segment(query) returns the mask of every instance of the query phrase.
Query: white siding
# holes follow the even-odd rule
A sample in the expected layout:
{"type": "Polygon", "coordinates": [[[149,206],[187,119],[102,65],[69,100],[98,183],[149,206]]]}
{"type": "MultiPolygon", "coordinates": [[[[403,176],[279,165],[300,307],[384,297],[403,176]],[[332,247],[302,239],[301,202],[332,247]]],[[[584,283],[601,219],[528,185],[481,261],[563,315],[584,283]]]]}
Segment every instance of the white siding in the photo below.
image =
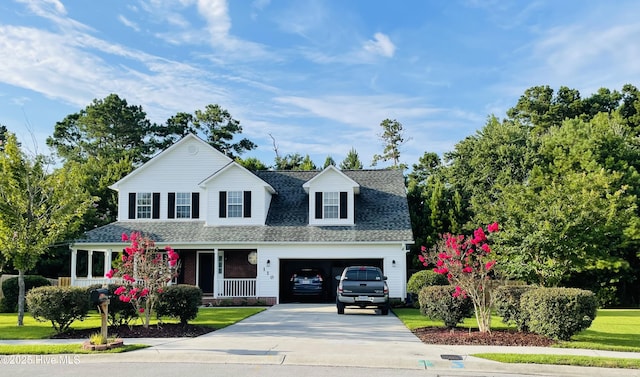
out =
{"type": "Polygon", "coordinates": [[[330,170],[326,170],[317,176],[309,186],[309,225],[354,225],[354,191],[353,182],[337,171],[330,170]],[[347,192],[347,219],[338,219],[315,219],[316,192],[347,192]]]}
{"type": "Polygon", "coordinates": [[[266,221],[266,217],[271,198],[271,194],[266,190],[264,182],[256,176],[249,172],[238,167],[230,167],[208,182],[206,188],[207,194],[206,207],[208,208],[206,220],[207,225],[264,225],[266,221]],[[221,204],[219,201],[219,191],[251,191],[251,218],[237,217],[233,217],[219,218],[219,208],[221,204]]]}
{"type": "Polygon", "coordinates": [[[310,245],[288,244],[262,246],[258,248],[258,297],[279,297],[280,287],[279,288],[280,259],[308,259],[312,260],[325,259],[382,259],[384,272],[389,288],[391,298],[405,299],[406,295],[406,253],[401,244],[378,245],[320,244],[310,245]],[[266,266],[268,259],[271,267],[266,266]],[[392,260],[397,262],[394,268],[392,260]]]}
{"type": "Polygon", "coordinates": [[[195,139],[190,139],[152,160],[142,167],[140,172],[131,176],[118,185],[118,221],[128,220],[128,194],[132,192],[157,192],[161,193],[160,204],[160,219],[167,219],[168,192],[200,192],[200,219],[206,218],[208,212],[204,200],[204,191],[197,184],[229,163],[229,159],[216,150],[195,139]]]}

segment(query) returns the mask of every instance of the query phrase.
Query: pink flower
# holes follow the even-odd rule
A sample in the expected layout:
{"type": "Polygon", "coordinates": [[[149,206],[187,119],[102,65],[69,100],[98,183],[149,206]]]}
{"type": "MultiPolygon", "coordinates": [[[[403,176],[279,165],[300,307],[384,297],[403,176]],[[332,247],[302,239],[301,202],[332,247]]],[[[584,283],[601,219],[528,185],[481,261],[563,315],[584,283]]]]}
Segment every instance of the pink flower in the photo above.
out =
{"type": "Polygon", "coordinates": [[[144,297],[148,295],[149,291],[147,288],[144,288],[140,293],[139,297],[144,297]]]}
{"type": "Polygon", "coordinates": [[[481,228],[479,228],[474,231],[474,238],[471,242],[475,245],[480,243],[486,241],[486,236],[483,229],[481,228]]]}
{"type": "Polygon", "coordinates": [[[494,260],[495,261],[490,261],[485,264],[485,269],[488,270],[489,270],[495,265],[496,261],[494,260]]]}
{"type": "Polygon", "coordinates": [[[123,242],[129,241],[127,240],[129,239],[127,234],[126,233],[122,233],[122,234],[121,238],[123,242]]]}
{"type": "Polygon", "coordinates": [[[488,244],[484,243],[481,247],[483,251],[486,251],[484,252],[488,254],[492,251],[491,250],[488,244]]]}
{"type": "Polygon", "coordinates": [[[425,261],[425,257],[423,255],[419,255],[418,258],[421,263],[424,263],[425,261]]]}
{"type": "Polygon", "coordinates": [[[123,286],[118,287],[114,292],[114,295],[118,295],[118,296],[122,294],[126,291],[126,288],[123,286]]]}
{"type": "Polygon", "coordinates": [[[423,246],[421,246],[421,251],[422,253],[426,252],[426,248],[423,244],[423,246]]]}
{"type": "Polygon", "coordinates": [[[124,253],[121,257],[121,259],[124,263],[127,259],[126,254],[125,256],[124,253]]]}
{"type": "Polygon", "coordinates": [[[130,297],[123,294],[124,295],[120,295],[119,298],[120,301],[127,303],[131,301],[131,298],[130,297]]]}
{"type": "Polygon", "coordinates": [[[468,266],[464,268],[463,267],[462,272],[467,273],[472,273],[473,271],[472,267],[468,266]]]}
{"type": "Polygon", "coordinates": [[[139,313],[144,313],[145,311],[145,309],[143,308],[139,308],[139,313]]]}
{"type": "Polygon", "coordinates": [[[443,260],[438,260],[436,263],[436,264],[438,267],[442,267],[444,264],[443,260]]]}
{"type": "Polygon", "coordinates": [[[499,230],[499,224],[496,222],[493,223],[488,225],[488,231],[491,233],[498,232],[499,230]]]}
{"type": "Polygon", "coordinates": [[[117,270],[112,269],[106,273],[105,276],[106,277],[109,279],[111,279],[113,276],[116,271],[117,273],[117,270]]]}

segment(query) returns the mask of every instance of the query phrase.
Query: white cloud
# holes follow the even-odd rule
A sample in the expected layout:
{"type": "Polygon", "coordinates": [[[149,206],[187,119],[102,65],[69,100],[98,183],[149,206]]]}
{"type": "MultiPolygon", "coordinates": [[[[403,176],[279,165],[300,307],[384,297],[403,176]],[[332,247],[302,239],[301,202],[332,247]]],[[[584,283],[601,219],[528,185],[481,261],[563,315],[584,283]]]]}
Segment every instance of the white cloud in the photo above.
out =
{"type": "Polygon", "coordinates": [[[124,25],[136,31],[137,32],[141,31],[140,30],[139,26],[134,22],[127,19],[124,15],[120,14],[119,16],[118,14],[118,20],[124,25]]]}
{"type": "Polygon", "coordinates": [[[363,47],[368,52],[386,57],[393,57],[396,48],[387,35],[378,32],[374,34],[374,40],[370,40],[366,41],[363,47]]]}

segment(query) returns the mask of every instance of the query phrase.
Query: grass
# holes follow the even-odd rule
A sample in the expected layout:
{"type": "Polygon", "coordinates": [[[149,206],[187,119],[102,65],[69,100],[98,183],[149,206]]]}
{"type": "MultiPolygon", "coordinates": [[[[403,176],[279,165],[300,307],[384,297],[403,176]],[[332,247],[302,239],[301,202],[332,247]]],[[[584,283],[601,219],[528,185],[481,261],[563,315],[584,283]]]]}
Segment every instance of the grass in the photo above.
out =
{"type": "MultiPolygon", "coordinates": [[[[56,333],[49,322],[39,322],[32,318],[29,314],[25,314],[24,321],[24,326],[20,327],[16,326],[17,320],[17,313],[0,313],[0,340],[19,339],[25,340],[34,339],[45,339],[50,337],[56,333]]],[[[265,309],[264,308],[254,307],[244,307],[240,308],[200,308],[197,318],[189,323],[202,326],[208,326],[217,329],[223,328],[255,314],[265,309]]],[[[101,324],[100,314],[93,312],[83,321],[76,321],[71,325],[71,329],[84,329],[99,328],[101,324]]],[[[178,320],[167,319],[163,319],[163,323],[178,323],[178,320]]],[[[151,323],[156,324],[157,320],[153,319],[151,323]]],[[[136,322],[135,324],[141,324],[141,322],[136,322]]]]}
{"type": "MultiPolygon", "coordinates": [[[[31,344],[27,345],[0,345],[0,355],[41,355],[64,354],[87,354],[96,353],[96,351],[92,351],[83,349],[81,344],[66,344],[46,345],[31,344]]],[[[148,347],[147,345],[139,344],[133,344],[97,352],[102,353],[118,353],[132,351],[148,347]]]]}
{"type": "Polygon", "coordinates": [[[472,355],[473,356],[500,362],[507,363],[545,364],[593,367],[614,368],[640,369],[640,359],[631,359],[604,357],[574,356],[575,355],[551,355],[529,354],[512,354],[490,353],[481,353],[472,355]]]}
{"type": "MultiPolygon", "coordinates": [[[[633,352],[640,352],[640,310],[601,309],[589,329],[583,331],[572,337],[571,341],[561,342],[554,347],[633,352]]],[[[587,366],[595,366],[611,368],[625,368],[640,369],[640,359],[633,359],[564,355],[516,354],[485,354],[474,354],[474,356],[507,363],[524,363],[587,366]]],[[[410,330],[423,327],[443,327],[442,321],[433,321],[420,314],[419,309],[405,308],[398,308],[393,311],[410,330]]],[[[492,316],[492,329],[515,329],[515,327],[504,325],[499,316],[492,316]]],[[[464,321],[459,327],[477,329],[475,317],[464,321]]]]}

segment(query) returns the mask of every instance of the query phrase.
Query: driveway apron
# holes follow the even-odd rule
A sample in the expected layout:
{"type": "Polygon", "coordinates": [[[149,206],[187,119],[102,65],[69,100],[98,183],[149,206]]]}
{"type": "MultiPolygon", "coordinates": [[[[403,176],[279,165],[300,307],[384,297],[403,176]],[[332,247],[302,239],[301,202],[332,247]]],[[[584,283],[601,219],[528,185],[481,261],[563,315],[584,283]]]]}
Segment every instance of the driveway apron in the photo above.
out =
{"type": "Polygon", "coordinates": [[[418,368],[421,360],[427,357],[426,353],[448,353],[445,348],[433,347],[429,349],[403,325],[399,319],[392,314],[384,316],[374,309],[353,309],[347,308],[344,315],[337,314],[335,305],[317,304],[281,304],[273,307],[231,326],[196,338],[184,339],[159,345],[138,352],[146,353],[153,359],[159,356],[161,360],[201,361],[229,363],[318,365],[407,368],[418,368]]]}

